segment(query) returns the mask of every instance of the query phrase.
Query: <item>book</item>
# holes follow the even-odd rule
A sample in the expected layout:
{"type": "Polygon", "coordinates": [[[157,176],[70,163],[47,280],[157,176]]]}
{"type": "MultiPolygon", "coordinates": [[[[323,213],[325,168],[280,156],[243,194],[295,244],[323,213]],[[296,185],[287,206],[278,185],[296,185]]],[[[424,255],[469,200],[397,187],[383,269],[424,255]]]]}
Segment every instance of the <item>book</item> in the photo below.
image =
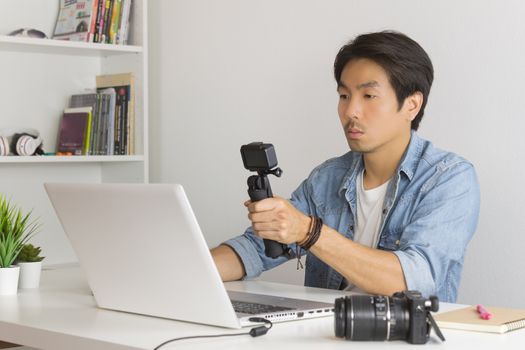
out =
{"type": "Polygon", "coordinates": [[[107,121],[109,117],[111,100],[109,94],[99,93],[100,98],[101,100],[99,117],[96,124],[96,129],[94,133],[95,137],[94,154],[99,155],[107,155],[107,147],[105,147],[107,140],[107,136],[108,130],[107,121]]]}
{"type": "Polygon", "coordinates": [[[101,30],[102,30],[101,26],[104,14],[105,6],[105,0],[99,0],[98,4],[97,9],[95,24],[95,28],[93,38],[93,42],[98,43],[100,42],[101,30]]]}
{"type": "Polygon", "coordinates": [[[114,140],[113,138],[114,146],[114,154],[123,154],[122,147],[122,141],[123,137],[122,124],[124,117],[123,111],[122,107],[123,101],[121,94],[116,92],[120,90],[117,86],[116,88],[112,88],[116,94],[116,102],[114,126],[114,140]]]}
{"type": "Polygon", "coordinates": [[[109,43],[109,30],[111,19],[114,2],[114,0],[106,0],[105,10],[104,14],[102,30],[101,39],[100,43],[109,43]]]}
{"type": "Polygon", "coordinates": [[[123,74],[101,75],[96,77],[96,86],[98,92],[106,88],[113,88],[117,92],[115,113],[114,136],[114,154],[126,155],[135,154],[134,136],[135,130],[135,116],[134,105],[135,101],[134,82],[134,77],[132,73],[121,73],[123,74]]]}
{"type": "Polygon", "coordinates": [[[85,93],[81,94],[76,94],[71,96],[69,106],[70,108],[87,107],[91,107],[92,111],[89,140],[90,139],[89,149],[87,155],[94,155],[94,141],[95,139],[94,134],[96,131],[96,123],[98,122],[101,111],[101,103],[99,94],[95,93],[85,93]]]}
{"type": "Polygon", "coordinates": [[[107,155],[111,155],[115,154],[114,149],[115,111],[116,105],[116,93],[115,89],[111,88],[107,88],[105,89],[101,89],[99,93],[108,95],[109,102],[108,107],[108,112],[106,116],[104,125],[103,142],[103,154],[107,155]]]}
{"type": "Polygon", "coordinates": [[[129,86],[121,86],[116,88],[119,103],[119,107],[120,119],[119,117],[121,134],[120,141],[120,154],[130,154],[129,149],[128,136],[130,132],[129,117],[128,111],[127,111],[130,93],[129,90],[129,86]]]}
{"type": "Polygon", "coordinates": [[[97,19],[98,8],[99,0],[93,0],[92,5],[92,11],[90,27],[87,41],[90,42],[94,42],[96,21],[97,19]]]}
{"type": "Polygon", "coordinates": [[[504,308],[500,307],[487,307],[486,309],[493,314],[492,319],[486,320],[482,319],[475,306],[469,307],[442,313],[434,315],[435,320],[440,328],[446,328],[482,332],[503,333],[525,327],[525,310],[521,309],[504,308]]]}
{"type": "Polygon", "coordinates": [[[79,108],[69,108],[64,110],[60,123],[58,135],[57,149],[57,153],[71,153],[74,155],[87,155],[89,150],[90,138],[91,119],[92,107],[83,107],[79,108]]]}
{"type": "Polygon", "coordinates": [[[120,18],[120,22],[118,31],[117,36],[117,44],[126,45],[128,41],[129,31],[129,21],[131,9],[131,0],[122,0],[122,4],[121,6],[122,12],[120,18]]]}
{"type": "Polygon", "coordinates": [[[121,11],[122,0],[114,0],[114,2],[111,17],[111,22],[109,28],[109,43],[113,44],[117,44],[117,34],[119,26],[121,11]]]}
{"type": "Polygon", "coordinates": [[[93,0],[60,0],[60,5],[59,12],[53,35],[53,39],[77,41],[89,41],[92,22],[92,16],[96,16],[93,5],[93,0]]]}

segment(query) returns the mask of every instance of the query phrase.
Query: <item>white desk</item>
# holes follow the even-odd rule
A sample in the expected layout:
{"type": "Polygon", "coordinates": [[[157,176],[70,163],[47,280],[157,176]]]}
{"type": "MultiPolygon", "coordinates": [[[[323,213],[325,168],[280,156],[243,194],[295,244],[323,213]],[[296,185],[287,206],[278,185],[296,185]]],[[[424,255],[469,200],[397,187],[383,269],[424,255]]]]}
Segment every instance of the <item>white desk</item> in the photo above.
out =
{"type": "MultiPolygon", "coordinates": [[[[20,291],[17,296],[0,297],[0,339],[37,348],[59,350],[95,350],[151,349],[166,340],[177,337],[225,333],[235,333],[239,331],[106,310],[98,309],[86,283],[81,268],[71,266],[44,271],[40,289],[20,291]]],[[[332,316],[318,319],[275,324],[266,336],[254,338],[245,336],[177,341],[162,348],[167,349],[257,349],[266,350],[270,348],[277,349],[325,350],[330,349],[375,349],[400,348],[415,349],[412,345],[402,341],[386,342],[349,342],[335,337],[332,316]]],[[[501,335],[446,330],[442,330],[447,340],[441,344],[434,335],[426,346],[450,349],[478,349],[482,348],[521,349],[525,348],[525,331],[521,330],[501,335]]],[[[231,282],[226,284],[229,290],[242,290],[330,302],[343,294],[342,292],[256,281],[244,282],[231,282]]],[[[456,305],[442,303],[441,309],[446,311],[456,307],[456,305]]]]}

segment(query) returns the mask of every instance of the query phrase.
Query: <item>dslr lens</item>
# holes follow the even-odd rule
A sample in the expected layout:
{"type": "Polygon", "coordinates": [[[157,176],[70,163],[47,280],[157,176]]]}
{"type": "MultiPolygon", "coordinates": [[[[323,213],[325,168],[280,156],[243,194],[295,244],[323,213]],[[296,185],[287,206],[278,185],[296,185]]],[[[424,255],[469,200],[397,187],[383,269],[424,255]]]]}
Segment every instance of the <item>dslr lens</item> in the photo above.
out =
{"type": "Polygon", "coordinates": [[[387,340],[406,339],[409,329],[409,316],[405,299],[392,297],[378,296],[355,295],[337,299],[335,303],[334,324],[335,333],[337,337],[344,337],[348,340],[387,340]]]}

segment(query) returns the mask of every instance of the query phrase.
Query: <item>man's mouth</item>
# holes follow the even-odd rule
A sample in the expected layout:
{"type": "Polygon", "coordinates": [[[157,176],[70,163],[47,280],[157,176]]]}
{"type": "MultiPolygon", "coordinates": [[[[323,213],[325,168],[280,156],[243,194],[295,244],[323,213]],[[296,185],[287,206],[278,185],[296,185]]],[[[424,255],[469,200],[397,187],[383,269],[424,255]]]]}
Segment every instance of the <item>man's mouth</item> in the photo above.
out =
{"type": "Polygon", "coordinates": [[[359,129],[355,128],[349,128],[347,131],[347,133],[351,139],[358,139],[365,133],[359,129]]]}

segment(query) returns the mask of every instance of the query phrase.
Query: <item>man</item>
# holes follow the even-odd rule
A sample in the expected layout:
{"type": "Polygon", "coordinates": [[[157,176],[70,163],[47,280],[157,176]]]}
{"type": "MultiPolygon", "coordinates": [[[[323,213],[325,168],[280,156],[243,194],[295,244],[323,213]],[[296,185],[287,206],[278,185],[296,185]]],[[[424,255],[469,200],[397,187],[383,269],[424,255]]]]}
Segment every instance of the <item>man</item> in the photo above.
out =
{"type": "Polygon", "coordinates": [[[245,203],[252,225],[243,235],[230,240],[211,251],[224,281],[253,277],[286,261],[286,256],[273,259],[265,256],[261,237],[288,244],[295,250],[298,244],[306,257],[305,286],[354,290],[387,295],[407,289],[418,290],[425,296],[436,295],[443,301],[452,302],[456,300],[466,247],[475,231],[479,212],[479,187],[473,165],[457,155],[434,148],[432,144],[416,135],[416,131],[422,119],[433,79],[433,68],[429,57],[419,44],[401,33],[387,31],[362,35],[341,48],[335,60],[334,71],[339,96],[338,113],[351,151],[340,157],[328,160],[316,168],[292,195],[291,201],[278,197],[245,203]]]}

